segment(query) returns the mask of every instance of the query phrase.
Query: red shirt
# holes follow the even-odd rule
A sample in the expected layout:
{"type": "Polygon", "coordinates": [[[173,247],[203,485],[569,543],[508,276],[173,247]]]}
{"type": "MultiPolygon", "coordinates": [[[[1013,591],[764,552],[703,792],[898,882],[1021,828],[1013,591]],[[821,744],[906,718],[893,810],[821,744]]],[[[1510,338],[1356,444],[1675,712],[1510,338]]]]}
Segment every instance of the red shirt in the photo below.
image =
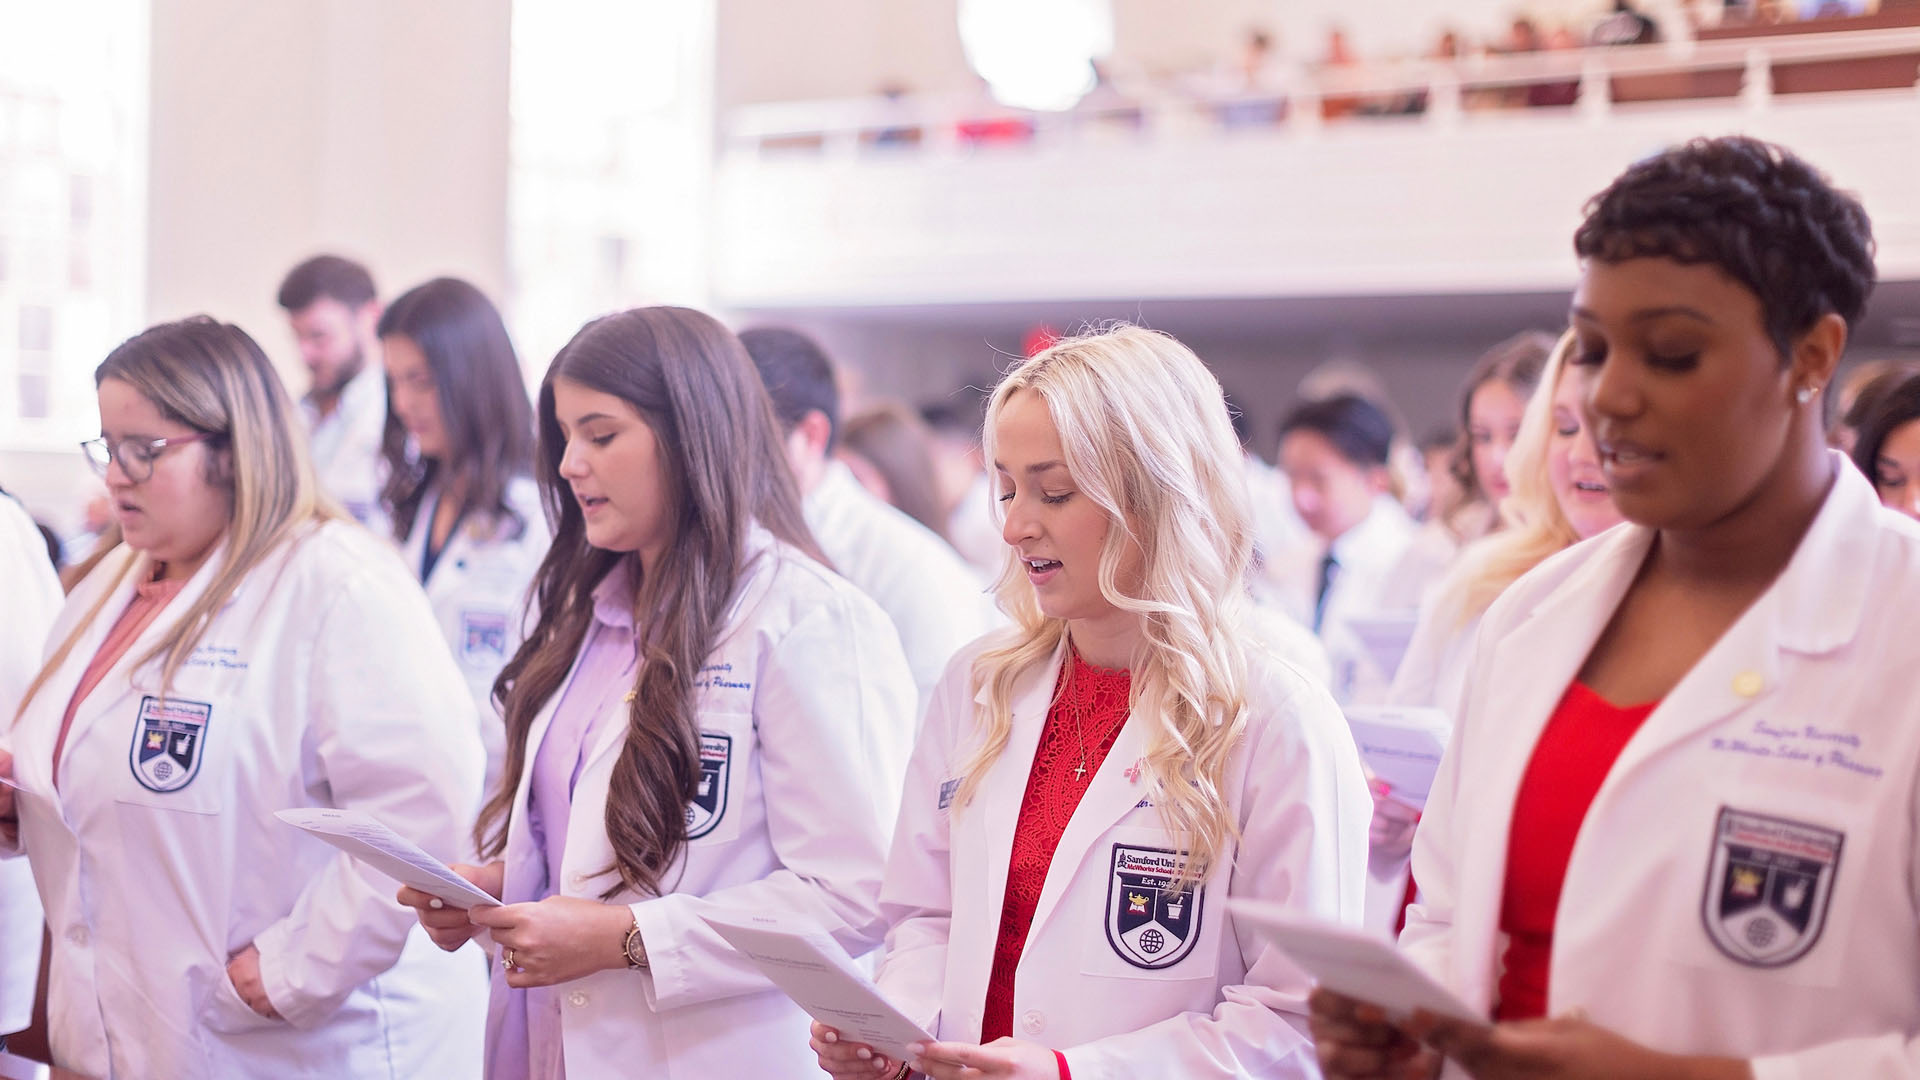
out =
{"type": "Polygon", "coordinates": [[[1123,727],[1129,710],[1130,675],[1129,671],[1095,668],[1070,649],[1035,754],[1014,832],[1002,912],[983,1014],[982,1044],[1013,1033],[1014,977],[1059,840],[1086,790],[1123,727]],[[1084,775],[1075,774],[1084,763],[1084,775]]]}
{"type": "Polygon", "coordinates": [[[1622,708],[1609,702],[1577,680],[1571,684],[1543,730],[1517,792],[1510,831],[1500,927],[1508,936],[1495,1020],[1539,1018],[1546,1016],[1549,968],[1557,908],[1576,837],[1592,801],[1623,748],[1657,703],[1622,708]]]}

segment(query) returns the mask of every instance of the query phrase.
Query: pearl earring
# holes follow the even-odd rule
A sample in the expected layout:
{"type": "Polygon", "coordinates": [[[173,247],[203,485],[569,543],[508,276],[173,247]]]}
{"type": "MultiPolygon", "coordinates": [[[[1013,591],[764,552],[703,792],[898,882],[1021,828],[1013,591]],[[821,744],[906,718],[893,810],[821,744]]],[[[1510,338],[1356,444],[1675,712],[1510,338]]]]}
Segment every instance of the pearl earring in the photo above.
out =
{"type": "Polygon", "coordinates": [[[1797,402],[1803,405],[1809,403],[1817,392],[1817,388],[1808,386],[1804,386],[1797,390],[1795,395],[1797,402]]]}

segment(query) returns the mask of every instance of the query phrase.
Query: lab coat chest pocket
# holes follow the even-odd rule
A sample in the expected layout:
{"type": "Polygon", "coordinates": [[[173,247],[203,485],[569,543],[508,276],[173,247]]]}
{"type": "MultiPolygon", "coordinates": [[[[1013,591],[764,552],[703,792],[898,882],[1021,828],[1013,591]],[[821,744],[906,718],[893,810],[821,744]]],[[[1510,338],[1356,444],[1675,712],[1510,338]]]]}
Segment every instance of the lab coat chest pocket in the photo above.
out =
{"type": "Polygon", "coordinates": [[[756,760],[756,730],[750,713],[717,713],[703,710],[700,714],[699,777],[694,795],[685,808],[689,846],[704,847],[725,844],[739,839],[742,819],[749,812],[745,804],[753,785],[751,774],[756,760]]]}
{"type": "Polygon", "coordinates": [[[1730,977],[1824,988],[1836,986],[1851,958],[1844,947],[1869,888],[1875,826],[1872,806],[1809,793],[1790,784],[1760,786],[1724,784],[1701,819],[1695,843],[1703,861],[1696,930],[1675,958],[1720,980],[1730,977]]]}
{"type": "Polygon", "coordinates": [[[1080,901],[1075,911],[1060,914],[1080,921],[1082,974],[1094,976],[1164,981],[1215,978],[1224,911],[1219,909],[1214,882],[1227,876],[1216,873],[1205,885],[1176,891],[1173,885],[1187,858],[1169,831],[1157,825],[1133,822],[1153,810],[1136,808],[1124,823],[1108,831],[1089,854],[1086,868],[1103,874],[1095,888],[1079,887],[1080,901]]]}

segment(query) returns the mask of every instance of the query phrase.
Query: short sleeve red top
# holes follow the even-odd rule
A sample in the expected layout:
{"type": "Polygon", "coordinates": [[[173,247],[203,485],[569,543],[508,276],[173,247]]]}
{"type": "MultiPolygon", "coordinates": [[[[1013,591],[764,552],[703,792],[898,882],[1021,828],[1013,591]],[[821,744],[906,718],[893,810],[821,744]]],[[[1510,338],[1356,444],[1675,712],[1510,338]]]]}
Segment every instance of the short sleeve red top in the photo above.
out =
{"type": "Polygon", "coordinates": [[[1502,1021],[1546,1016],[1549,967],[1557,908],[1575,840],[1591,803],[1622,750],[1658,703],[1620,708],[1576,680],[1555,708],[1536,745],[1515,800],[1510,830],[1500,927],[1508,936],[1495,1018],[1502,1021]]]}

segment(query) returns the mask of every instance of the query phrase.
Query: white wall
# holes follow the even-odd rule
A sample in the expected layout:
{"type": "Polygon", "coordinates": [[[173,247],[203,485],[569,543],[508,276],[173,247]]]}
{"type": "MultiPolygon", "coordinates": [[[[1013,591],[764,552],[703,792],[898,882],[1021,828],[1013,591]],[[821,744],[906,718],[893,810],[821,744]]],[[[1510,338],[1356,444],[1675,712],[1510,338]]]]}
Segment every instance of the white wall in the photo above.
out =
{"type": "Polygon", "coordinates": [[[203,311],[237,322],[282,362],[293,356],[283,317],[273,300],[280,278],[296,261],[319,250],[337,251],[365,260],[387,296],[438,273],[459,273],[498,298],[506,283],[505,229],[509,0],[329,0],[288,4],[233,0],[171,0],[153,6],[149,276],[149,319],[157,321],[203,311]]]}
{"type": "MultiPolygon", "coordinates": [[[[438,273],[455,273],[501,298],[507,281],[505,236],[509,0],[166,0],[152,4],[146,323],[206,312],[244,327],[274,357],[295,394],[305,385],[275,293],[285,271],[308,254],[328,249],[364,259],[387,296],[438,273]]],[[[71,525],[90,480],[75,451],[0,455],[0,478],[59,528],[71,525]]]]}

